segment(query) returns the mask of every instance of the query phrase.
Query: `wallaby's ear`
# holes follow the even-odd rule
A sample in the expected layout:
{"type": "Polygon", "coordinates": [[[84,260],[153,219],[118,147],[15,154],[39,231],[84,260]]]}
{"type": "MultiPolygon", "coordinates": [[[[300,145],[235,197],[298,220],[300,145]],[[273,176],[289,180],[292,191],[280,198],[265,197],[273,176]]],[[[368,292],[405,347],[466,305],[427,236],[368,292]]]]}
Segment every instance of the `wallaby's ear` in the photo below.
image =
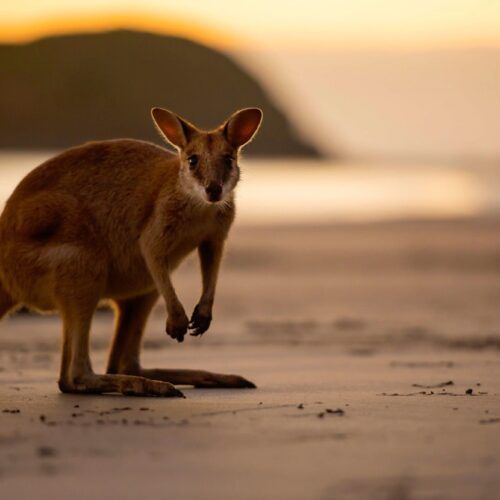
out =
{"type": "Polygon", "coordinates": [[[177,148],[181,149],[185,147],[192,136],[199,132],[198,131],[195,126],[170,111],[156,107],[151,110],[152,118],[157,128],[167,141],[177,148]]]}
{"type": "Polygon", "coordinates": [[[240,147],[246,144],[253,138],[261,123],[263,112],[257,108],[246,108],[235,113],[229,118],[224,126],[224,133],[229,143],[235,147],[240,147]]]}

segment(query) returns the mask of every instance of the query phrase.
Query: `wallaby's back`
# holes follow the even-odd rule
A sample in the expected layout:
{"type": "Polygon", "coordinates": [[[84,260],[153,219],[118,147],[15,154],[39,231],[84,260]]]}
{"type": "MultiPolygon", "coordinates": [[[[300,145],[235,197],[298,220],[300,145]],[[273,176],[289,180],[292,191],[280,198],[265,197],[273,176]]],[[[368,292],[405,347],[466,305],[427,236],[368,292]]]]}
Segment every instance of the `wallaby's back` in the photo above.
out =
{"type": "Polygon", "coordinates": [[[47,161],[35,169],[22,180],[7,202],[0,224],[3,230],[9,229],[28,236],[31,230],[34,236],[48,231],[51,227],[54,231],[57,224],[56,218],[65,217],[64,213],[48,214],[51,210],[51,200],[54,200],[54,212],[60,211],[65,205],[60,203],[61,197],[67,197],[66,209],[71,210],[71,198],[81,213],[86,213],[105,235],[120,230],[140,231],[142,225],[151,213],[159,189],[174,189],[178,173],[178,165],[174,154],[153,144],[135,140],[124,139],[90,143],[70,149],[47,161]]]}

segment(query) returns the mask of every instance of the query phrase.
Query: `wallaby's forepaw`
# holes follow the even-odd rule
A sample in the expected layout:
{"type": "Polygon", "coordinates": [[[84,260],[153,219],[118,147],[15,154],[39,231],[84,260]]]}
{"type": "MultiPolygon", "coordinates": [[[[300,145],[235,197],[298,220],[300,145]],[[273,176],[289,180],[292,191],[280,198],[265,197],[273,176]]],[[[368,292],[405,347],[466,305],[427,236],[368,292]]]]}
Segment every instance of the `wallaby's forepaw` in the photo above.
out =
{"type": "Polygon", "coordinates": [[[167,321],[166,328],[166,333],[171,337],[179,342],[183,342],[183,341],[188,329],[189,321],[185,314],[182,316],[177,317],[174,319],[169,317],[167,321]]]}
{"type": "Polygon", "coordinates": [[[190,336],[200,336],[209,329],[211,323],[212,317],[211,315],[204,315],[200,313],[199,309],[200,309],[198,304],[194,309],[189,326],[190,331],[191,329],[190,336]]]}

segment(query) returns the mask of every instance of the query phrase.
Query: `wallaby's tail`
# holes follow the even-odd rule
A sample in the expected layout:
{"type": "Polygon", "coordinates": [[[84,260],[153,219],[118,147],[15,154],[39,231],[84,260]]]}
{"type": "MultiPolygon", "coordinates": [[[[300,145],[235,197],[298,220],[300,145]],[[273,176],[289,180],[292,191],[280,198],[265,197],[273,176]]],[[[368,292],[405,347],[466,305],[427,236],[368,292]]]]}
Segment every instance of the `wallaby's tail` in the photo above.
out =
{"type": "Polygon", "coordinates": [[[0,280],[0,320],[6,314],[16,305],[15,302],[5,288],[2,282],[0,280]]]}

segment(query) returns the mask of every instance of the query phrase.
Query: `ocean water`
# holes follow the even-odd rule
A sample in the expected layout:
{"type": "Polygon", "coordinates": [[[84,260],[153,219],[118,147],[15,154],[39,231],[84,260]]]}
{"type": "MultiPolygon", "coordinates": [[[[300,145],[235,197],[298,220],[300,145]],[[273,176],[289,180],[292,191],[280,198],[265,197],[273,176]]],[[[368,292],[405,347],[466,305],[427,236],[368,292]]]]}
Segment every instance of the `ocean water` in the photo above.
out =
{"type": "MultiPolygon", "coordinates": [[[[472,217],[500,214],[500,167],[453,166],[434,164],[422,164],[344,163],[290,159],[254,160],[242,159],[242,179],[237,188],[238,223],[254,225],[334,223],[343,222],[364,222],[416,218],[442,218],[472,217]]],[[[53,154],[49,152],[36,153],[13,152],[0,154],[0,206],[2,206],[19,181],[31,170],[53,154]]]]}

